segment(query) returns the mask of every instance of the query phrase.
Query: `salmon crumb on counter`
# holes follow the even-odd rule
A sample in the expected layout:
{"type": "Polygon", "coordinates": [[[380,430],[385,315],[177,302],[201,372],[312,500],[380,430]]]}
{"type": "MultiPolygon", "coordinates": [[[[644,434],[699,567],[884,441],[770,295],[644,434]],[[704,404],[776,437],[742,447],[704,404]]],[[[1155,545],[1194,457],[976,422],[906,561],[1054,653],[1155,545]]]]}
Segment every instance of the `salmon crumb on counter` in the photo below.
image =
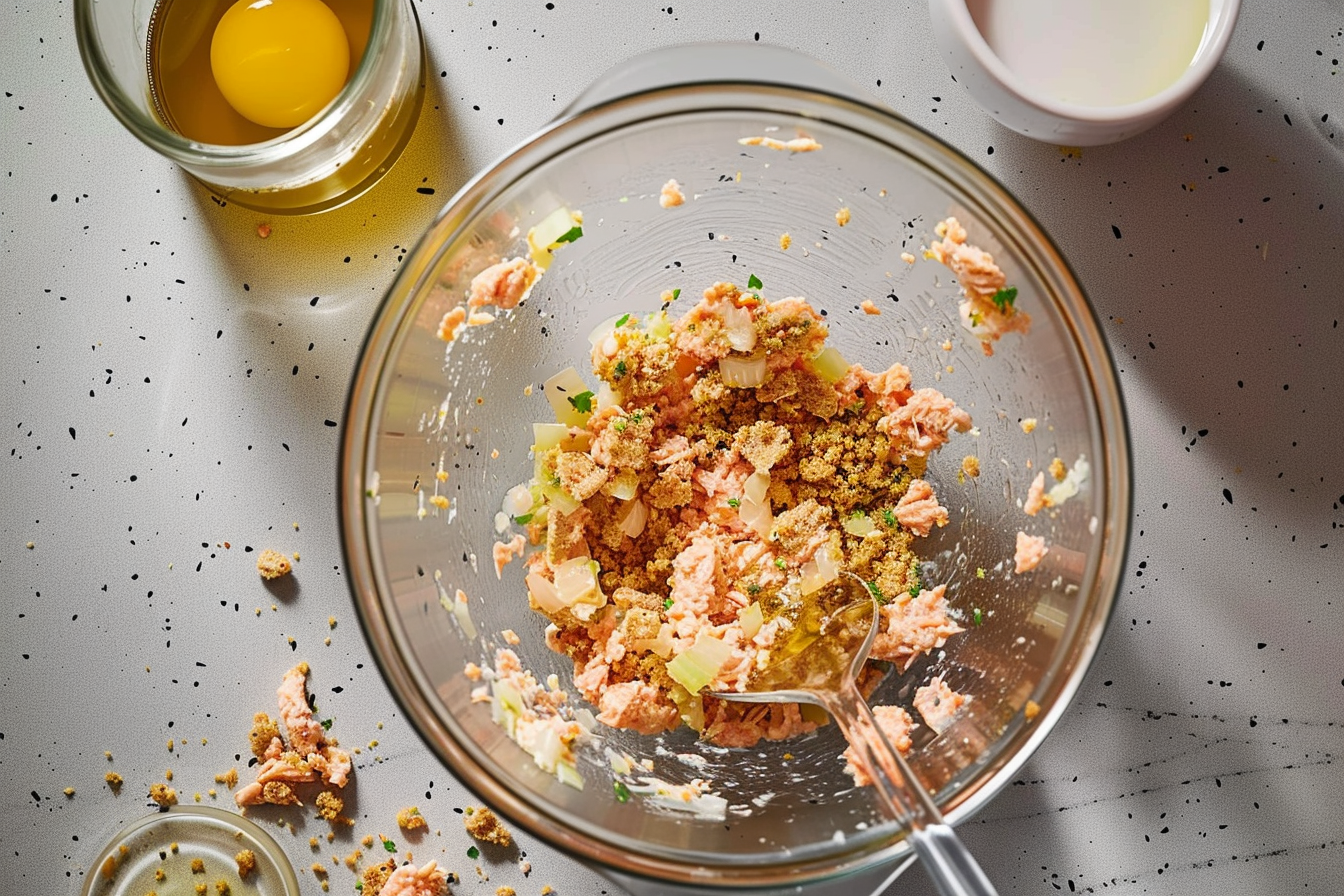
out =
{"type": "Polygon", "coordinates": [[[492,810],[483,806],[478,807],[467,807],[464,817],[465,830],[474,838],[480,841],[507,848],[512,842],[512,835],[492,810]]]}
{"type": "Polygon", "coordinates": [[[396,818],[398,826],[403,830],[410,831],[427,828],[427,823],[417,807],[412,806],[400,810],[397,814],[396,818]]]}
{"type": "Polygon", "coordinates": [[[1014,557],[1015,573],[1020,574],[1035,569],[1040,563],[1050,548],[1046,546],[1044,537],[1030,535],[1020,530],[1016,537],[1016,548],[1014,557]]]}
{"type": "Polygon", "coordinates": [[[320,781],[332,787],[343,787],[352,771],[351,755],[326,738],[324,725],[315,718],[308,698],[306,684],[309,668],[307,662],[301,662],[286,673],[276,693],[280,721],[284,726],[288,741],[280,736],[278,726],[262,713],[256,714],[249,738],[253,751],[261,761],[257,768],[255,781],[239,789],[235,794],[235,802],[242,807],[261,804],[289,805],[302,804],[293,785],[320,781]]]}
{"type": "Polygon", "coordinates": [[[367,880],[360,896],[445,896],[448,892],[446,873],[432,860],[418,869],[412,864],[403,865],[392,870],[377,888],[371,889],[367,880]]]}
{"type": "Polygon", "coordinates": [[[684,204],[686,198],[677,180],[675,179],[670,179],[661,187],[659,198],[659,203],[662,208],[670,208],[680,206],[684,204]]]}
{"type": "Polygon", "coordinates": [[[803,136],[784,141],[768,136],[753,136],[741,138],[737,141],[740,145],[749,146],[761,146],[774,150],[794,152],[807,152],[821,150],[823,145],[811,137],[803,136]]]}
{"type": "Polygon", "coordinates": [[[445,342],[453,342],[466,322],[468,315],[465,306],[458,305],[446,312],[441,319],[437,331],[438,338],[445,342]]]}
{"type": "Polygon", "coordinates": [[[268,548],[263,550],[259,554],[256,562],[257,570],[264,579],[271,580],[279,578],[290,573],[292,569],[291,561],[279,552],[268,548]]]}
{"type": "Polygon", "coordinates": [[[882,312],[871,299],[865,299],[860,303],[860,307],[863,312],[868,315],[880,315],[882,312]]]}
{"type": "Polygon", "coordinates": [[[477,309],[488,304],[503,310],[514,308],[521,302],[538,278],[540,271],[532,261],[518,257],[489,266],[474,276],[469,286],[467,303],[470,308],[477,309]]]}
{"type": "Polygon", "coordinates": [[[1038,472],[1029,487],[1023,506],[1024,513],[1034,517],[1041,510],[1050,506],[1052,502],[1045,492],[1044,483],[1044,472],[1038,472]]]}
{"type": "MultiPolygon", "coordinates": [[[[603,724],[651,735],[687,724],[717,746],[742,747],[814,731],[818,723],[791,704],[750,705],[709,696],[710,691],[739,689],[789,630],[797,604],[785,590],[809,582],[808,595],[846,569],[860,576],[884,605],[873,657],[905,668],[962,630],[949,616],[945,586],[921,587],[913,541],[948,523],[949,514],[923,476],[930,455],[972,424],[968,413],[934,388],[915,388],[909,369],[898,362],[876,373],[848,363],[827,343],[827,321],[802,297],[766,300],[760,279],[752,275],[745,289],[723,281],[704,289],[701,300],[675,321],[661,311],[642,319],[626,313],[592,337],[591,367],[605,395],[556,412],[563,426],[549,446],[535,447],[535,478],[517,486],[533,496],[525,514],[528,539],[539,548],[524,560],[530,604],[550,620],[546,644],[572,661],[575,688],[603,724]]],[[[491,700],[500,680],[534,696],[514,725],[555,726],[564,741],[565,722],[509,651],[498,651],[489,683],[473,691],[473,700],[491,700]]]]}

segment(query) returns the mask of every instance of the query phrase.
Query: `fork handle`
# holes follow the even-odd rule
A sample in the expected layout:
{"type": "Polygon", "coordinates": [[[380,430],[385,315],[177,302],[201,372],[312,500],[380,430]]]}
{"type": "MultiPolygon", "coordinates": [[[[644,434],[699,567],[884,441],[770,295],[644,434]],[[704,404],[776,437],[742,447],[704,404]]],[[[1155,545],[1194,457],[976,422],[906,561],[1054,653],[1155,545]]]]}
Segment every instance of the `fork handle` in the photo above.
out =
{"type": "Polygon", "coordinates": [[[838,724],[857,756],[857,765],[867,773],[884,808],[891,817],[909,830],[908,839],[941,896],[996,896],[996,891],[983,871],[950,826],[945,823],[927,791],[913,774],[902,756],[886,738],[853,678],[849,676],[842,694],[817,694],[838,724]]]}

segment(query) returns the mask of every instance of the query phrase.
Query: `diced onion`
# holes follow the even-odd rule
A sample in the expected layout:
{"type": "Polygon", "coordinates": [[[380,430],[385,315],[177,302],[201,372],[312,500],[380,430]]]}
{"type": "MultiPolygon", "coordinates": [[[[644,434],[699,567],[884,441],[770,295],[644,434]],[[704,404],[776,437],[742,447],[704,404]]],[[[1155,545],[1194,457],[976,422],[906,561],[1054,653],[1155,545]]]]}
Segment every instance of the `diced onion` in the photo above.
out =
{"type": "Polygon", "coordinates": [[[607,382],[602,381],[599,386],[598,391],[593,406],[595,410],[600,410],[619,405],[620,401],[619,397],[607,382]]]}
{"type": "Polygon", "coordinates": [[[871,534],[879,532],[878,527],[866,513],[855,516],[846,517],[842,524],[845,531],[849,534],[861,537],[865,537],[871,534]]]}
{"type": "Polygon", "coordinates": [[[759,602],[753,602],[741,611],[738,616],[738,622],[746,639],[752,639],[759,631],[763,624],[763,613],[759,602]]]}
{"type": "Polygon", "coordinates": [[[631,646],[634,650],[651,652],[660,657],[666,659],[671,653],[674,644],[673,629],[671,625],[665,622],[660,625],[658,636],[654,638],[632,639],[631,646]]]}
{"type": "Polygon", "coordinates": [[[768,473],[758,471],[753,473],[747,478],[744,488],[744,497],[751,501],[758,503],[764,503],[770,483],[770,477],[768,473]]]}
{"type": "Polygon", "coordinates": [[[730,387],[739,388],[754,388],[764,383],[767,371],[767,361],[765,355],[759,357],[747,358],[724,357],[719,359],[718,366],[723,382],[730,387]]]}
{"type": "Polygon", "coordinates": [[[613,315],[596,326],[589,334],[588,339],[591,347],[595,348],[604,342],[608,337],[612,335],[616,327],[616,321],[630,315],[626,314],[624,315],[613,315]]]}
{"type": "Polygon", "coordinates": [[[502,727],[510,737],[514,737],[518,718],[524,710],[524,706],[521,694],[513,685],[503,679],[497,679],[490,684],[493,698],[492,713],[492,718],[494,722],[502,727]]]}
{"type": "Polygon", "coordinates": [[[497,535],[502,535],[509,529],[511,521],[510,515],[502,511],[495,513],[494,520],[494,528],[497,535]]]}
{"type": "Polygon", "coordinates": [[[820,377],[828,383],[833,384],[843,378],[849,370],[850,365],[834,347],[826,347],[815,357],[811,359],[810,364],[820,377]]]}
{"type": "Polygon", "coordinates": [[[610,477],[604,489],[610,496],[622,501],[628,501],[638,493],[639,479],[638,474],[631,470],[622,470],[615,475],[610,477]]]}
{"type": "Polygon", "coordinates": [[[590,391],[587,385],[579,374],[572,366],[550,377],[544,384],[544,391],[558,422],[570,426],[585,426],[590,413],[581,412],[568,400],[590,391]]]}
{"type": "Polygon", "coordinates": [[[468,639],[474,640],[477,635],[477,631],[470,615],[469,606],[464,594],[460,590],[453,604],[453,614],[468,639]]]}
{"type": "Polygon", "coordinates": [[[622,532],[632,538],[637,538],[644,530],[648,517],[648,510],[642,501],[636,499],[628,503],[619,522],[622,532]]]}
{"type": "Polygon", "coordinates": [[[557,779],[564,784],[578,790],[583,790],[584,782],[574,763],[567,761],[561,761],[557,763],[556,770],[557,779]]]}
{"type": "Polygon", "coordinates": [[[555,586],[560,602],[567,607],[580,602],[595,603],[594,594],[597,590],[596,571],[597,563],[586,557],[577,557],[563,562],[555,568],[555,586]]]}
{"type": "Polygon", "coordinates": [[[561,423],[533,423],[533,443],[532,450],[538,455],[558,446],[568,433],[568,427],[561,423]]]}
{"type": "Polygon", "coordinates": [[[545,500],[563,515],[573,513],[581,504],[558,486],[542,485],[542,492],[545,500]]]}
{"type": "Polygon", "coordinates": [[[840,572],[838,563],[829,550],[824,548],[816,552],[812,559],[803,564],[800,569],[799,590],[804,597],[818,590],[822,587],[838,578],[840,572]]]}
{"type": "Polygon", "coordinates": [[[730,304],[721,313],[725,328],[725,334],[728,341],[734,350],[745,352],[750,352],[756,345],[756,333],[752,316],[749,310],[745,308],[739,308],[730,304]]]}
{"type": "Polygon", "coordinates": [[[526,514],[531,508],[534,503],[532,493],[527,485],[519,484],[510,489],[506,494],[501,510],[510,517],[515,517],[526,514]]]}
{"type": "Polygon", "coordinates": [[[692,694],[697,693],[712,682],[733,653],[733,648],[719,638],[706,634],[701,634],[692,646],[667,663],[666,668],[670,677],[692,694]]]}
{"type": "Polygon", "coordinates": [[[1052,505],[1057,505],[1078,494],[1082,484],[1088,477],[1090,473],[1090,466],[1085,457],[1080,456],[1061,482],[1052,487],[1046,495],[1052,505]]]}
{"type": "Polygon", "coordinates": [[[561,601],[559,593],[555,585],[538,573],[532,572],[526,578],[526,585],[532,602],[536,607],[544,612],[551,613],[564,609],[566,605],[561,601]]]}
{"type": "Polygon", "coordinates": [[[666,340],[671,334],[672,328],[670,319],[665,311],[659,311],[645,318],[645,328],[649,337],[656,340],[666,340]]]}
{"type": "Polygon", "coordinates": [[[764,540],[768,538],[774,522],[771,510],[767,501],[757,502],[745,497],[740,503],[738,509],[739,517],[743,523],[755,532],[764,540]]]}
{"type": "Polygon", "coordinates": [[[556,245],[556,240],[576,225],[575,216],[566,208],[562,207],[554,210],[528,231],[527,240],[530,255],[537,266],[544,270],[549,264],[553,257],[550,250],[556,245]]]}

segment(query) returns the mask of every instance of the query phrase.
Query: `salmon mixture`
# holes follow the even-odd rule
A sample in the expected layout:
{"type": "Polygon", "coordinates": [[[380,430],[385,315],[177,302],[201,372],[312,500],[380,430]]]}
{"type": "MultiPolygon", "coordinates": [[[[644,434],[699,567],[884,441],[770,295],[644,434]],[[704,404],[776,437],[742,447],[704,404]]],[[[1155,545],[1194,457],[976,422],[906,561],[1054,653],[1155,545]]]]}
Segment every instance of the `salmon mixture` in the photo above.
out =
{"type": "MultiPolygon", "coordinates": [[[[593,333],[591,359],[596,392],[573,369],[554,376],[545,388],[558,422],[534,426],[534,479],[512,490],[504,505],[532,548],[523,559],[531,607],[548,617],[547,644],[573,661],[575,688],[606,725],[652,735],[686,725],[719,746],[742,747],[812,731],[823,719],[788,704],[747,704],[714,698],[712,692],[739,689],[788,636],[801,604],[846,569],[862,578],[882,608],[872,657],[905,668],[962,630],[949,613],[944,586],[921,582],[914,544],[949,519],[924,473],[928,456],[971,425],[970,415],[935,389],[917,386],[901,362],[877,372],[847,362],[827,342],[826,320],[802,297],[770,299],[754,275],[745,287],[716,282],[682,317],[621,315],[593,333]]],[[[509,720],[533,737],[533,704],[556,699],[554,689],[527,682],[509,720]]],[[[497,572],[526,550],[517,537],[496,547],[497,572]]],[[[492,679],[521,671],[508,651],[492,679]]],[[[563,758],[578,731],[545,731],[564,743],[563,758]]]]}

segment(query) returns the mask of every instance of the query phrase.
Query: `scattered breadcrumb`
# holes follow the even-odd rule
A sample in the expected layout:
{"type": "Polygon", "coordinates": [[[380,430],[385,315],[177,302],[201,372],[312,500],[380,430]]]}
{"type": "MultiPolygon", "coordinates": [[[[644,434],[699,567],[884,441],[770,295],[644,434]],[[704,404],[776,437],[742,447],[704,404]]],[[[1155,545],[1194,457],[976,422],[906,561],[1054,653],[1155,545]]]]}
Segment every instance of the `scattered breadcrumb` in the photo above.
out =
{"type": "Polygon", "coordinates": [[[685,201],[685,196],[677,180],[673,179],[669,179],[661,188],[659,199],[659,203],[662,208],[670,208],[683,205],[685,201]]]}
{"type": "MultiPolygon", "coordinates": [[[[214,775],[214,782],[223,784],[229,789],[233,788],[237,785],[238,779],[238,773],[236,768],[230,768],[228,771],[214,775]]],[[[214,795],[212,791],[211,795],[214,795]]]]}
{"type": "Polygon", "coordinates": [[[792,241],[791,235],[787,232],[781,234],[779,240],[779,245],[781,249],[787,251],[791,245],[792,241]]]}
{"type": "Polygon", "coordinates": [[[167,769],[165,772],[165,778],[168,782],[173,780],[173,773],[171,769],[167,769]]]}
{"type": "Polygon", "coordinates": [[[73,796],[75,793],[75,787],[66,787],[63,792],[67,797],[73,796]]]}
{"type": "Polygon", "coordinates": [[[208,885],[204,883],[197,883],[194,887],[194,892],[199,896],[204,896],[208,891],[208,885]]]}
{"type": "Polygon", "coordinates": [[[512,837],[509,831],[489,808],[483,807],[467,807],[464,819],[465,828],[472,837],[480,841],[506,847],[512,843],[512,837]]]}
{"type": "Polygon", "coordinates": [[[382,889],[387,880],[396,869],[395,860],[390,859],[383,862],[368,866],[363,871],[361,877],[363,885],[361,889],[362,896],[376,896],[382,889]]]}
{"type": "Polygon", "coordinates": [[[445,342],[452,342],[455,338],[467,319],[467,312],[465,306],[459,305],[446,312],[440,322],[437,335],[439,339],[445,342]]]}
{"type": "Polygon", "coordinates": [[[978,477],[980,473],[980,462],[978,457],[973,455],[966,455],[962,461],[962,471],[968,476],[972,478],[978,477]]]}
{"type": "Polygon", "coordinates": [[[785,150],[791,152],[808,152],[822,149],[822,145],[813,138],[804,136],[785,141],[772,137],[764,136],[743,137],[738,140],[739,145],[752,146],[761,146],[775,150],[785,150]]]}
{"type": "Polygon", "coordinates": [[[205,872],[204,861],[198,857],[191,860],[190,866],[193,874],[204,874],[205,872]]]}
{"type": "Polygon", "coordinates": [[[1039,713],[1041,708],[1035,700],[1028,700],[1024,707],[1024,717],[1029,721],[1033,720],[1039,713]]]}
{"type": "Polygon", "coordinates": [[[910,265],[913,265],[916,261],[916,257],[912,254],[908,252],[902,252],[900,255],[901,260],[910,265]]]}
{"type": "Polygon", "coordinates": [[[851,213],[849,207],[842,207],[835,213],[835,219],[838,226],[843,227],[847,225],[851,219],[851,213]]]}
{"type": "Polygon", "coordinates": [[[227,880],[220,878],[215,882],[215,888],[219,896],[230,896],[231,888],[227,880]]]}
{"type": "Polygon", "coordinates": [[[282,554],[277,551],[268,548],[261,551],[256,562],[258,571],[263,578],[269,580],[275,579],[290,573],[292,569],[291,561],[282,554]]]}
{"type": "Polygon", "coordinates": [[[860,303],[860,307],[863,312],[868,315],[880,315],[882,312],[871,299],[865,299],[860,303]]]}
{"type": "Polygon", "coordinates": [[[1060,481],[1064,480],[1067,474],[1067,468],[1061,458],[1055,456],[1048,468],[1051,475],[1056,481],[1060,481]]]}
{"type": "Polygon", "coordinates": [[[496,889],[496,896],[517,896],[516,891],[512,886],[501,886],[496,889]]]}
{"type": "Polygon", "coordinates": [[[156,881],[161,882],[166,879],[166,874],[162,867],[155,870],[154,877],[156,881]]]}
{"type": "Polygon", "coordinates": [[[366,848],[371,848],[373,844],[374,840],[373,835],[365,835],[360,841],[362,845],[366,848]]]}
{"type": "Polygon", "coordinates": [[[177,795],[176,790],[162,783],[155,783],[150,786],[149,795],[150,799],[161,807],[167,807],[177,803],[177,795]]]}
{"type": "Polygon", "coordinates": [[[1034,418],[1026,418],[1022,420],[1020,425],[1023,432],[1030,435],[1038,426],[1038,419],[1034,418]]]}
{"type": "Polygon", "coordinates": [[[517,645],[521,642],[519,636],[511,629],[506,629],[501,632],[501,636],[505,642],[511,645],[517,645]]]}
{"type": "Polygon", "coordinates": [[[253,851],[249,849],[244,849],[236,854],[235,858],[240,878],[246,878],[256,869],[256,857],[253,851]]]}
{"type": "Polygon", "coordinates": [[[434,495],[429,498],[429,503],[440,509],[447,509],[450,505],[449,499],[443,495],[434,495]]]}
{"type": "Polygon", "coordinates": [[[396,816],[398,826],[404,830],[408,831],[427,828],[427,823],[417,807],[413,806],[401,809],[396,816]]]}
{"type": "Polygon", "coordinates": [[[327,868],[321,862],[313,862],[310,867],[311,872],[316,876],[324,876],[329,873],[327,868]]]}
{"type": "Polygon", "coordinates": [[[316,798],[316,804],[318,817],[331,823],[342,823],[348,825],[353,824],[353,820],[341,815],[344,807],[344,800],[332,791],[323,791],[316,798]]]}
{"type": "MultiPolygon", "coordinates": [[[[343,864],[352,871],[356,869],[359,861],[362,857],[362,850],[355,849],[342,860],[343,864]]],[[[370,838],[364,838],[371,842],[370,838]]]]}

